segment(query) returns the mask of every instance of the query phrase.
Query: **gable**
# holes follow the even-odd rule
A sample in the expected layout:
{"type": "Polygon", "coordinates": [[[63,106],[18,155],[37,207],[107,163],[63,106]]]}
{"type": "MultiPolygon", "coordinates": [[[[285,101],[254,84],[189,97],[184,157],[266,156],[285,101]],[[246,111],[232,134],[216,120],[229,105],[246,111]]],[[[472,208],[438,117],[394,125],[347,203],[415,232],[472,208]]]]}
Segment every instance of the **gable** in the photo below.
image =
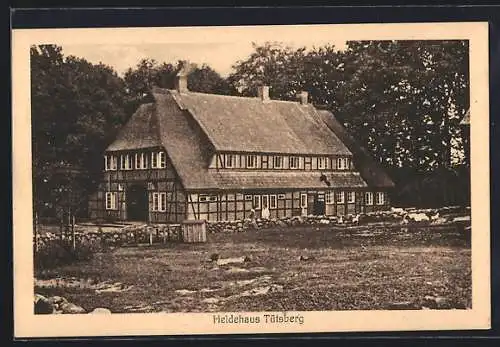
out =
{"type": "Polygon", "coordinates": [[[134,150],[162,146],[158,129],[158,124],[153,112],[154,104],[150,103],[141,105],[124,126],[120,130],[114,141],[107,147],[106,151],[111,151],[134,150]]]}

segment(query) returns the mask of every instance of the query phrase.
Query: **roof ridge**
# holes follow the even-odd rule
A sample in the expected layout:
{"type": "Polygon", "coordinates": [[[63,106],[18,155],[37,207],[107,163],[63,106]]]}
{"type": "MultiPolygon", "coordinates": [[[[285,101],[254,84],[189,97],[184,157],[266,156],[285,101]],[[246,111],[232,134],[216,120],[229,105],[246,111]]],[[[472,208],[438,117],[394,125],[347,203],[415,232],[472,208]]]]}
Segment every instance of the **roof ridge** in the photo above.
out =
{"type": "MultiPolygon", "coordinates": [[[[184,94],[204,95],[212,97],[212,96],[217,97],[226,98],[241,99],[254,100],[258,101],[260,98],[257,96],[247,96],[233,95],[221,94],[211,93],[207,93],[192,91],[188,91],[181,93],[174,89],[163,89],[163,91],[168,91],[172,93],[180,94],[180,95],[184,94]]],[[[276,99],[270,99],[265,101],[268,103],[274,102],[281,103],[289,103],[293,104],[300,105],[299,101],[290,100],[276,99]]],[[[313,104],[309,103],[306,105],[310,106],[315,107],[313,104]]],[[[161,93],[165,93],[163,92],[158,92],[161,93]]],[[[162,88],[157,88],[160,89],[162,88]]]]}

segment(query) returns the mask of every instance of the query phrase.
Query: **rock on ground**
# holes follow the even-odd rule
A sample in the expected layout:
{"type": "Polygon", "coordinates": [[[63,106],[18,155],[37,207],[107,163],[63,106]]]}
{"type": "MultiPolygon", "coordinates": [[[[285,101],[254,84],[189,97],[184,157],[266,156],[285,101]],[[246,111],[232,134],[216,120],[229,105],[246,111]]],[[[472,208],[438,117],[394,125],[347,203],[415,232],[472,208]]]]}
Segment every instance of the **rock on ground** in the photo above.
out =
{"type": "Polygon", "coordinates": [[[88,313],[91,314],[109,314],[113,313],[108,309],[106,308],[96,308],[92,311],[88,313]]]}
{"type": "Polygon", "coordinates": [[[54,307],[49,300],[45,297],[39,294],[35,294],[34,303],[34,313],[37,314],[51,314],[55,311],[54,307]]]}

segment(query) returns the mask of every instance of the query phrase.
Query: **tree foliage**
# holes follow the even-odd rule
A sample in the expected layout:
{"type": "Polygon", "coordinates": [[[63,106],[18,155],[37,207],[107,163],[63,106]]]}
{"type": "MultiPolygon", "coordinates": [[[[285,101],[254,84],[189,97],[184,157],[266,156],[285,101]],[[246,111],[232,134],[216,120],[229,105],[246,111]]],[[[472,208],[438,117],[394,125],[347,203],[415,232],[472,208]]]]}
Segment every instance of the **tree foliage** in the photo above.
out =
{"type": "MultiPolygon", "coordinates": [[[[447,186],[438,182],[468,182],[460,179],[469,172],[461,166],[461,158],[456,156],[462,148],[459,122],[469,107],[468,41],[355,41],[347,43],[347,49],[340,51],[330,45],[308,49],[304,47],[293,48],[274,42],[253,46],[253,51],[248,58],[234,63],[232,74],[224,79],[208,65],[189,65],[188,88],[194,92],[255,96],[259,85],[269,85],[271,97],[275,99],[294,100],[301,90],[308,91],[311,102],[319,107],[329,109],[393,176],[404,194],[410,196],[423,187],[431,187],[435,191],[447,186]],[[428,178],[437,177],[435,182],[428,178]]],[[[111,68],[102,64],[92,64],[84,59],[71,56],[64,57],[61,47],[53,45],[31,46],[31,76],[33,155],[35,202],[38,209],[44,206],[60,204],[71,182],[84,198],[98,179],[102,168],[102,153],[115,136],[117,131],[135,111],[140,104],[152,101],[151,88],[155,86],[170,89],[174,88],[175,77],[181,68],[181,61],[160,63],[152,59],[143,59],[121,77],[111,68]],[[68,166],[79,168],[82,172],[78,179],[65,179],[60,169],[68,166]]]]}
{"type": "Polygon", "coordinates": [[[34,183],[35,204],[39,209],[48,208],[67,202],[68,197],[67,193],[70,189],[79,198],[83,199],[102,169],[102,153],[103,149],[126,119],[126,114],[124,110],[125,92],[123,81],[110,67],[100,64],[94,65],[81,58],[63,56],[61,47],[52,45],[31,46],[31,95],[34,183]],[[78,170],[78,177],[69,178],[69,169],[78,170]]]}
{"type": "Polygon", "coordinates": [[[292,100],[299,90],[308,90],[312,104],[329,109],[348,129],[352,134],[393,176],[399,182],[417,185],[412,179],[419,180],[434,175],[438,181],[446,177],[455,177],[458,171],[462,172],[460,155],[463,151],[459,123],[469,107],[468,41],[353,41],[347,43],[347,48],[341,52],[333,46],[318,47],[308,50],[303,47],[295,49],[276,43],[267,43],[261,46],[254,45],[254,52],[245,60],[236,63],[228,80],[241,95],[255,96],[257,85],[269,85],[272,98],[292,100]]]}

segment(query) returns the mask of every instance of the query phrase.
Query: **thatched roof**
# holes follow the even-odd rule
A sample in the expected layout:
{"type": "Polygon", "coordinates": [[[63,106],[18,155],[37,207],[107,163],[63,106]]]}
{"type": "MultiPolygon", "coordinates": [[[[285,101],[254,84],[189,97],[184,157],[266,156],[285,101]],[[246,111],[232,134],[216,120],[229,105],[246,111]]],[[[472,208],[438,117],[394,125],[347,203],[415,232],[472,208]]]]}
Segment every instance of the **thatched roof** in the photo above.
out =
{"type": "MultiPolygon", "coordinates": [[[[230,171],[219,171],[211,174],[218,187],[222,189],[265,189],[269,188],[278,189],[294,188],[301,189],[312,189],[321,188],[326,189],[330,187],[320,179],[321,174],[313,171],[290,171],[282,172],[270,171],[260,172],[230,171]]],[[[359,174],[355,172],[338,172],[334,173],[329,173],[325,175],[332,188],[361,188],[367,186],[359,174]]]]}
{"type": "Polygon", "coordinates": [[[348,132],[346,128],[328,111],[322,110],[318,111],[323,120],[328,126],[343,142],[350,150],[353,154],[353,160],[356,167],[367,184],[372,187],[385,188],[392,188],[395,184],[391,179],[375,160],[372,157],[367,150],[360,145],[348,132]]]}
{"type": "MultiPolygon", "coordinates": [[[[327,111],[318,111],[311,105],[302,105],[297,102],[276,101],[272,100],[264,102],[258,98],[249,98],[175,91],[155,88],[153,92],[155,103],[141,106],[122,130],[115,141],[108,147],[108,151],[116,151],[161,146],[165,148],[185,188],[195,190],[211,189],[216,190],[236,189],[295,188],[327,188],[326,184],[320,180],[319,172],[303,171],[280,172],[268,171],[224,171],[208,170],[209,157],[217,150],[227,151],[337,155],[354,155],[359,158],[359,149],[352,144],[343,127],[339,127],[332,114],[327,111]],[[334,126],[325,120],[325,115],[334,120],[334,126]]],[[[329,173],[327,178],[332,187],[365,187],[366,175],[373,185],[380,187],[390,186],[392,182],[379,168],[371,169],[374,163],[363,156],[358,165],[361,174],[350,172],[329,173]],[[366,163],[371,168],[362,168],[366,163]],[[372,169],[376,173],[369,175],[372,169]]]]}
{"type": "Polygon", "coordinates": [[[187,110],[200,125],[210,139],[216,149],[220,151],[233,151],[301,154],[352,155],[347,148],[325,125],[315,114],[315,108],[310,105],[304,105],[294,102],[271,100],[263,102],[260,98],[242,97],[197,93],[179,93],[175,90],[170,92],[181,108],[187,110]]]}
{"type": "Polygon", "coordinates": [[[107,151],[132,150],[163,146],[159,135],[157,117],[155,117],[153,111],[154,105],[151,103],[141,105],[130,119],[119,132],[115,140],[107,149],[107,151]]]}

